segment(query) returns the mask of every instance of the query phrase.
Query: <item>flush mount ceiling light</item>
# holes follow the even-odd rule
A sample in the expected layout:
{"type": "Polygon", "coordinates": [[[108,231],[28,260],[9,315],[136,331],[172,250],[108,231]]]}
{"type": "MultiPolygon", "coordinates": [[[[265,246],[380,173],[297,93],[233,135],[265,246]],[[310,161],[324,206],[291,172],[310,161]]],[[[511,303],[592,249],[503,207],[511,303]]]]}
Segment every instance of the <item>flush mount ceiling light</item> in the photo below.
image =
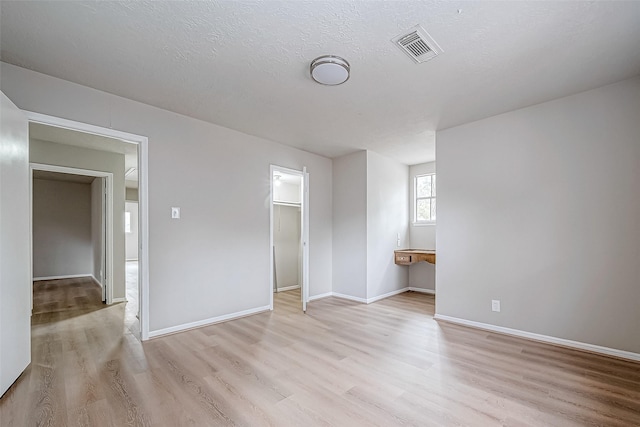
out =
{"type": "Polygon", "coordinates": [[[324,55],[312,60],[310,67],[310,74],[313,80],[324,85],[339,85],[347,81],[350,76],[350,64],[345,59],[332,55],[324,55]]]}

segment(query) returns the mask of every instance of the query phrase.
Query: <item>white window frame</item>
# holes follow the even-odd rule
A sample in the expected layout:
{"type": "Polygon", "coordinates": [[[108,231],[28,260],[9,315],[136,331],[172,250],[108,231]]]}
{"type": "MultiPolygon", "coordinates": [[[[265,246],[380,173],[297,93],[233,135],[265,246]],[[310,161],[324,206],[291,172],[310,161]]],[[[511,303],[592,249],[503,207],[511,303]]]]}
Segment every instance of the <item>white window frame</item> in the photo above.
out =
{"type": "MultiPolygon", "coordinates": [[[[418,197],[417,190],[417,183],[418,179],[423,177],[430,176],[435,177],[437,173],[433,172],[433,173],[420,174],[414,176],[413,185],[414,189],[413,200],[413,213],[414,225],[435,225],[437,220],[418,220],[417,210],[418,208],[418,201],[427,199],[436,200],[437,196],[431,195],[427,197],[418,197]]],[[[433,194],[433,189],[431,193],[433,194]]]]}

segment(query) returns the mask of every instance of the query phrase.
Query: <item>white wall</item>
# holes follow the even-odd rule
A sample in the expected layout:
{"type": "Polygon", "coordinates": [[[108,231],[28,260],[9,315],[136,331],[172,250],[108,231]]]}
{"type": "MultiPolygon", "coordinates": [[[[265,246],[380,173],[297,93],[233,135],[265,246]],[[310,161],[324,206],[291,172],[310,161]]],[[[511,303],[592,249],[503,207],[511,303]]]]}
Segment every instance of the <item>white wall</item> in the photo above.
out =
{"type": "Polygon", "coordinates": [[[408,287],[408,268],[396,265],[394,261],[394,250],[398,249],[397,238],[399,232],[401,245],[407,245],[409,241],[408,220],[408,167],[395,161],[372,152],[362,151],[333,159],[333,201],[334,205],[333,222],[333,269],[333,292],[365,301],[408,287]]]}
{"type": "Polygon", "coordinates": [[[301,229],[301,213],[299,207],[274,204],[274,214],[273,235],[275,251],[276,279],[276,288],[280,289],[293,286],[299,286],[300,269],[301,229]]]}
{"type": "Polygon", "coordinates": [[[367,191],[367,296],[368,300],[404,288],[408,287],[409,267],[395,265],[394,250],[406,247],[409,243],[408,211],[409,203],[409,194],[407,186],[409,168],[405,165],[376,153],[367,151],[367,191]],[[397,245],[397,236],[400,236],[400,246],[397,245]]]}
{"type": "Polygon", "coordinates": [[[103,190],[104,184],[104,178],[95,178],[91,184],[91,233],[93,264],[93,277],[97,280],[101,287],[104,286],[104,267],[103,263],[104,259],[104,238],[103,234],[104,228],[104,194],[103,190]]]}
{"type": "Polygon", "coordinates": [[[149,137],[149,281],[150,332],[247,310],[268,307],[271,290],[269,275],[270,268],[269,215],[270,163],[298,170],[306,165],[310,175],[310,296],[331,292],[332,264],[332,164],[330,159],[259,138],[10,65],[1,63],[0,87],[20,108],[149,137]],[[173,206],[181,207],[182,219],[172,221],[169,210],[173,206]],[[251,259],[241,255],[249,249],[253,252],[251,259]]]}
{"type": "Polygon", "coordinates": [[[87,275],[93,274],[93,252],[91,230],[91,184],[39,179],[33,179],[33,199],[32,203],[33,211],[32,223],[33,241],[33,274],[34,280],[41,278],[62,276],[87,275]]]}
{"type": "MultiPolygon", "coordinates": [[[[436,172],[436,161],[415,165],[409,167],[409,180],[410,208],[409,212],[410,222],[410,247],[418,249],[436,249],[436,224],[424,224],[416,225],[414,216],[415,202],[414,196],[415,188],[415,176],[420,175],[434,173],[436,172]]],[[[435,278],[436,266],[429,263],[422,262],[411,265],[409,269],[409,286],[419,288],[435,291],[435,278]]]]}
{"type": "Polygon", "coordinates": [[[130,215],[130,233],[125,233],[126,259],[128,261],[138,260],[138,203],[134,202],[125,202],[125,212],[128,212],[130,215]]]}
{"type": "Polygon", "coordinates": [[[439,132],[437,136],[438,190],[438,235],[437,313],[444,315],[627,351],[640,352],[640,79],[636,78],[439,132]],[[501,299],[501,313],[491,312],[491,299],[501,299]]]}
{"type": "Polygon", "coordinates": [[[367,154],[365,150],[333,159],[333,292],[358,298],[367,299],[367,171],[367,154]]]}
{"type": "Polygon", "coordinates": [[[30,162],[106,172],[111,172],[113,176],[113,210],[112,215],[113,223],[113,299],[125,299],[125,249],[124,226],[124,200],[125,196],[124,177],[124,155],[120,154],[94,150],[75,146],[48,142],[30,139],[30,162]]]}

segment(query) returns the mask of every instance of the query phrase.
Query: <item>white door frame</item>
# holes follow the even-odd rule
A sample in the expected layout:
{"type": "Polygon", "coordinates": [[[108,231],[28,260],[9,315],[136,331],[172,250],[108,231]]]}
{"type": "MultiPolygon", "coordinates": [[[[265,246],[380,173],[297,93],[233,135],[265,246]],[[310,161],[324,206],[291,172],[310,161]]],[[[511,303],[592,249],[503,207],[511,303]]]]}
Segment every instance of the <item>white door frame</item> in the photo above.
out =
{"type": "MultiPolygon", "coordinates": [[[[106,277],[104,285],[106,290],[106,304],[113,304],[113,173],[53,165],[34,163],[30,163],[30,177],[29,181],[30,185],[30,238],[32,250],[34,246],[33,243],[33,171],[44,171],[105,178],[106,184],[106,209],[103,209],[103,219],[106,223],[106,232],[103,240],[106,259],[106,264],[104,270],[106,277]]],[[[33,250],[31,256],[31,271],[33,280],[33,250]]],[[[33,299],[30,307],[33,309],[33,299]]]]}
{"type": "MultiPolygon", "coordinates": [[[[269,303],[270,310],[273,310],[274,278],[274,254],[273,250],[274,240],[274,229],[273,225],[274,217],[274,200],[273,196],[274,192],[274,172],[280,172],[291,175],[299,176],[301,179],[301,210],[302,214],[301,223],[301,237],[303,240],[303,251],[302,262],[304,271],[304,265],[308,266],[308,250],[304,250],[304,246],[308,247],[308,232],[305,236],[305,229],[308,230],[308,215],[303,214],[308,211],[308,197],[304,196],[305,182],[305,171],[292,169],[271,164],[270,167],[270,196],[269,201],[270,217],[270,243],[269,247],[270,261],[270,274],[269,285],[270,305],[269,303]]],[[[303,270],[301,289],[301,294],[303,301],[303,306],[306,307],[304,299],[308,293],[309,281],[303,270]]]]}
{"type": "Polygon", "coordinates": [[[148,192],[148,137],[84,123],[28,111],[23,111],[30,122],[37,123],[103,136],[120,139],[124,142],[138,144],[138,161],[139,193],[138,197],[139,207],[139,304],[141,340],[149,340],[149,263],[148,192]]]}
{"type": "Polygon", "coordinates": [[[302,295],[303,310],[306,314],[309,297],[310,286],[309,271],[309,229],[310,225],[309,218],[309,174],[306,167],[303,167],[302,173],[301,194],[301,216],[302,228],[301,226],[303,256],[302,263],[302,274],[303,280],[302,295]]]}

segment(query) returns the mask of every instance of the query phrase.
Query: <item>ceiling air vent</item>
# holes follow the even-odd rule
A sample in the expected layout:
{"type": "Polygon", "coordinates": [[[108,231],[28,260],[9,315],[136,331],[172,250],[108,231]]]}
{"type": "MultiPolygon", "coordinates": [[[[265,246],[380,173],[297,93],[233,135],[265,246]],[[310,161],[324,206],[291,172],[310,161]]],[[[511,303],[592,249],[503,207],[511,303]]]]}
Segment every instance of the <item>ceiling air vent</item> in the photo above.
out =
{"type": "Polygon", "coordinates": [[[425,62],[433,58],[443,52],[441,48],[425,30],[419,25],[417,25],[408,32],[397,37],[391,41],[397,46],[417,63],[425,62]]]}

